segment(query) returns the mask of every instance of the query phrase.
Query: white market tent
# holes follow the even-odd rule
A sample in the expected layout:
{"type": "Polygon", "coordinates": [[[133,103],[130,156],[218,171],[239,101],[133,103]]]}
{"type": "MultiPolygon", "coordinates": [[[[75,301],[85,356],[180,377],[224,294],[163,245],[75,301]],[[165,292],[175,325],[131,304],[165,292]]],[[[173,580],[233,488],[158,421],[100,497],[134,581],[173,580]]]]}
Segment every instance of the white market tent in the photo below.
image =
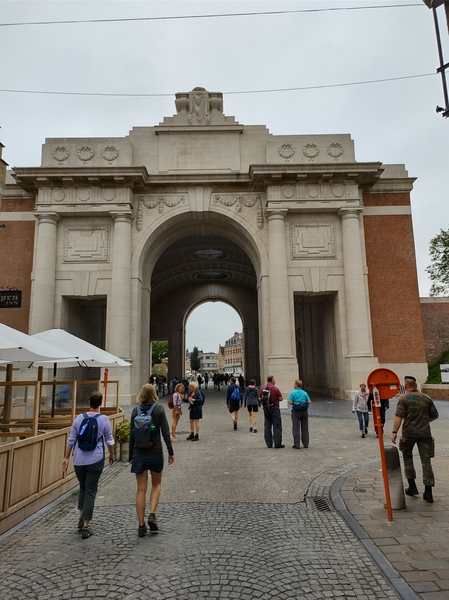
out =
{"type": "Polygon", "coordinates": [[[76,359],[66,359],[54,361],[41,359],[35,362],[33,366],[42,366],[48,368],[52,367],[54,362],[57,362],[59,367],[63,368],[68,367],[85,366],[90,367],[123,367],[132,366],[130,363],[71,334],[62,329],[52,329],[30,336],[37,340],[45,342],[56,348],[66,352],[72,356],[76,356],[76,359]]]}

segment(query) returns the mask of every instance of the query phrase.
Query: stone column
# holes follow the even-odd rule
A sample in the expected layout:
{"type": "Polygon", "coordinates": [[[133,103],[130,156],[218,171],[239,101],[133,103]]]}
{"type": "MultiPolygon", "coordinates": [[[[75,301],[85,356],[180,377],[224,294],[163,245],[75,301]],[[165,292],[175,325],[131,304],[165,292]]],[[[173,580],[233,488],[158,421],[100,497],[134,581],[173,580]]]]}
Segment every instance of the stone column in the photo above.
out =
{"type": "Polygon", "coordinates": [[[373,356],[370,347],[369,322],[367,308],[367,302],[365,288],[365,281],[363,272],[362,253],[359,225],[359,217],[362,209],[340,209],[339,214],[342,221],[343,254],[344,262],[344,276],[346,303],[346,312],[348,339],[348,357],[373,356]]]}
{"type": "Polygon", "coordinates": [[[269,372],[265,375],[274,375],[278,386],[285,396],[288,390],[292,389],[293,382],[298,375],[297,363],[292,350],[292,323],[290,311],[289,291],[287,275],[287,262],[285,228],[285,217],[288,209],[267,209],[268,227],[269,277],[269,308],[270,330],[270,346],[268,360],[269,372]]]}
{"type": "Polygon", "coordinates": [[[270,332],[271,338],[270,356],[292,356],[290,324],[290,309],[287,273],[286,243],[284,222],[287,209],[276,209],[274,210],[267,210],[268,222],[269,279],[270,307],[270,332]]]}
{"type": "Polygon", "coordinates": [[[112,258],[112,278],[108,329],[109,333],[109,351],[118,356],[125,359],[130,358],[131,305],[131,225],[134,215],[130,212],[117,212],[110,214],[114,220],[114,234],[112,258]]]}
{"type": "Polygon", "coordinates": [[[55,212],[53,213],[37,213],[36,216],[38,222],[36,252],[34,267],[33,297],[31,310],[30,323],[30,333],[32,334],[54,328],[55,290],[56,260],[57,224],[60,219],[60,215],[55,212]]]}
{"type": "Polygon", "coordinates": [[[178,329],[174,328],[170,334],[168,348],[169,381],[175,376],[182,380],[185,374],[185,353],[183,350],[184,334],[184,330],[182,327],[178,329]]]}

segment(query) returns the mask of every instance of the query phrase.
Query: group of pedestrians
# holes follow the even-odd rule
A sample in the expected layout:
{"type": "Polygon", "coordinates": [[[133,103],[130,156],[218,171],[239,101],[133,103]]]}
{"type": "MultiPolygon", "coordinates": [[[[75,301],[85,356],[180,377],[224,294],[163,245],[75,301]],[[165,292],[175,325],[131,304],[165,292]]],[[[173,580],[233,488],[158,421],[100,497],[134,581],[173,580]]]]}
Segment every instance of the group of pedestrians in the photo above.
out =
{"type": "MultiPolygon", "coordinates": [[[[189,441],[198,441],[204,396],[196,382],[190,382],[186,391],[183,383],[178,383],[173,394],[172,425],[170,429],[164,406],[157,403],[158,397],[155,385],[145,384],[140,391],[130,419],[129,461],[137,482],[136,505],[139,538],[158,530],[156,514],[160,496],[164,461],[162,437],[168,452],[168,465],[173,464],[175,459],[173,445],[177,441],[176,430],[182,411],[183,403],[188,402],[190,430],[189,441]],[[149,516],[145,523],[146,498],[149,474],[151,478],[151,489],[149,499],[149,516]],[[142,428],[145,424],[150,428],[148,443],[142,443],[142,428]]],[[[105,464],[105,448],[109,449],[109,464],[114,463],[114,441],[108,416],[99,414],[103,396],[99,391],[91,394],[89,411],[76,417],[71,429],[61,468],[66,473],[72,452],[75,472],[80,486],[78,501],[79,517],[77,526],[83,540],[92,534],[90,527],[99,480],[105,464]],[[85,442],[89,434],[94,442],[85,442]]],[[[434,456],[434,441],[431,435],[430,423],[439,416],[431,398],[419,391],[415,377],[407,376],[404,381],[405,394],[400,395],[395,415],[391,440],[395,445],[400,427],[403,431],[398,445],[403,455],[405,475],[408,481],[407,496],[415,496],[419,494],[416,484],[416,473],[413,463],[412,449],[417,445],[423,469],[424,499],[430,503],[434,501],[432,491],[435,481],[430,459],[434,456]]],[[[264,440],[268,448],[286,448],[282,441],[282,422],[280,408],[283,396],[273,376],[269,376],[265,386],[259,390],[253,378],[243,391],[232,377],[229,383],[226,400],[235,431],[237,427],[239,409],[245,406],[248,411],[250,432],[257,432],[257,413],[262,406],[264,417],[264,440]]],[[[311,402],[309,395],[302,388],[302,380],[296,380],[287,400],[291,410],[293,449],[299,449],[301,442],[304,448],[309,447],[308,408],[311,402]]],[[[370,399],[365,384],[361,384],[353,402],[353,412],[357,412],[362,438],[368,434],[370,399]]]]}
{"type": "MultiPolygon", "coordinates": [[[[244,406],[248,410],[249,422],[249,431],[257,434],[257,419],[259,408],[262,407],[264,416],[264,439],[267,447],[284,448],[285,446],[282,442],[282,423],[280,405],[283,399],[282,392],[277,388],[274,376],[268,376],[266,385],[259,390],[254,379],[250,380],[249,384],[243,391],[234,377],[231,377],[227,390],[226,401],[233,425],[233,429],[237,431],[239,409],[244,406]]],[[[302,388],[302,380],[295,380],[294,389],[290,394],[288,400],[291,409],[292,427],[292,432],[294,443],[293,448],[299,449],[301,440],[306,449],[309,444],[308,415],[307,410],[311,401],[309,396],[302,388]]]]}

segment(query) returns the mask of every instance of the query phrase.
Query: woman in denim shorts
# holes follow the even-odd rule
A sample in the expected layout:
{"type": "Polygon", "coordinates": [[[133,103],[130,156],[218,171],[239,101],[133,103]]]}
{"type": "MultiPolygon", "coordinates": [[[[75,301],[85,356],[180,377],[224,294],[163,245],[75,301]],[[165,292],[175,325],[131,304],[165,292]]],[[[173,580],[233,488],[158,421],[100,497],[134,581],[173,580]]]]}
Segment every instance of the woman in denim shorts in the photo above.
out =
{"type": "MultiPolygon", "coordinates": [[[[157,430],[157,436],[151,447],[140,448],[135,446],[134,421],[137,414],[137,408],[133,409],[130,421],[130,432],[129,459],[131,463],[131,472],[135,473],[137,482],[136,509],[138,520],[138,537],[144,537],[148,531],[145,522],[146,495],[148,483],[148,470],[151,475],[151,489],[149,502],[150,508],[148,523],[150,531],[157,531],[156,512],[160,496],[163,465],[163,450],[161,438],[162,433],[168,452],[168,465],[172,464],[174,460],[173,446],[170,436],[170,430],[164,407],[158,404],[154,408],[152,414],[152,420],[157,430]]],[[[148,411],[158,398],[155,387],[150,384],[145,384],[142,388],[137,399],[143,412],[148,411]]]]}

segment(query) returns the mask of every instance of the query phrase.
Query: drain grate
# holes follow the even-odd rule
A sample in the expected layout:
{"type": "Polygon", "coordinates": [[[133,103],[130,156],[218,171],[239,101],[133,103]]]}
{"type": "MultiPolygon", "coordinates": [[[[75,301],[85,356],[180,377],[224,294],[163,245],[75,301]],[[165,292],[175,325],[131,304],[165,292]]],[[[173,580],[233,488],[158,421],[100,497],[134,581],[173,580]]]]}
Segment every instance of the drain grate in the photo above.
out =
{"type": "Polygon", "coordinates": [[[328,502],[326,498],[320,497],[313,497],[312,500],[316,508],[319,512],[329,512],[331,511],[331,507],[330,507],[328,502]]]}

